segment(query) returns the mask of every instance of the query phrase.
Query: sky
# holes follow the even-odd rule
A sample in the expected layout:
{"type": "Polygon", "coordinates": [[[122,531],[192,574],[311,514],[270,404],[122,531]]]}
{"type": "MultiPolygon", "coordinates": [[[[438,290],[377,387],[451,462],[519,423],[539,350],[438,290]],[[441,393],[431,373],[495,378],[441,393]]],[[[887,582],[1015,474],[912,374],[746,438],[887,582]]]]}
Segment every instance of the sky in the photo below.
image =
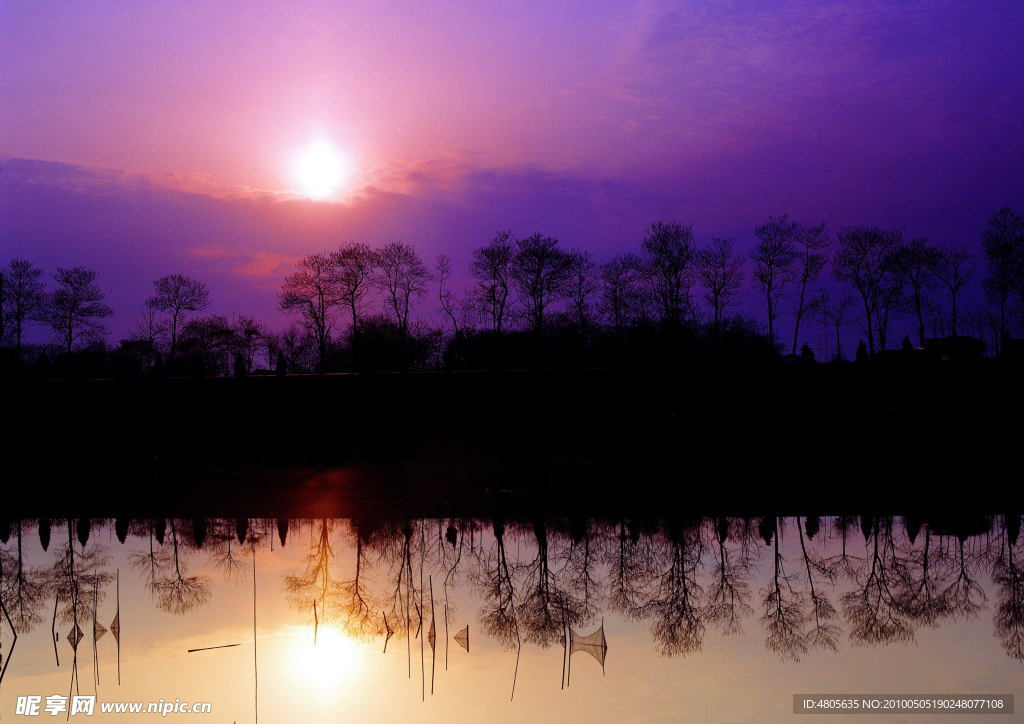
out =
{"type": "Polygon", "coordinates": [[[97,269],[116,313],[112,332],[130,330],[155,277],[179,271],[202,276],[210,284],[214,311],[276,318],[274,291],[296,257],[349,241],[410,241],[429,259],[443,249],[463,268],[470,249],[504,228],[522,235],[540,231],[601,257],[638,244],[647,225],[660,218],[692,223],[699,242],[722,235],[748,246],[755,226],[773,213],[826,222],[834,229],[854,223],[898,225],[941,244],[975,244],[986,219],[1003,204],[1024,207],[1024,63],[1020,63],[1024,6],[1014,0],[958,2],[952,0],[604,2],[286,2],[282,0],[152,3],[71,0],[60,4],[2,0],[0,18],[0,257],[26,256],[45,268],[82,263],[97,269]],[[313,199],[295,169],[305,150],[319,143],[333,149],[347,175],[329,198],[313,199]]]}

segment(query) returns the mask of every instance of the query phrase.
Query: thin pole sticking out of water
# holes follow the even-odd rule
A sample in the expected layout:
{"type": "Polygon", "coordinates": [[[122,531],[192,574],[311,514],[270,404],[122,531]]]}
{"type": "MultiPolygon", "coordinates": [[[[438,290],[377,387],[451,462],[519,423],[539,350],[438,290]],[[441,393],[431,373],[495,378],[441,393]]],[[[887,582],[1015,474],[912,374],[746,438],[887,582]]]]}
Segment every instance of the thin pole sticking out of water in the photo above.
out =
{"type": "Polygon", "coordinates": [[[59,656],[57,643],[58,637],[56,629],[56,621],[59,599],[59,594],[55,594],[55,600],[51,630],[54,647],[55,658],[57,667],[60,666],[59,656]]]}
{"type": "Polygon", "coordinates": [[[120,609],[119,598],[119,567],[116,572],[116,608],[115,617],[118,623],[117,634],[115,638],[117,647],[117,674],[118,684],[120,687],[121,681],[121,664],[120,641],[120,620],[119,613],[120,609]]]}
{"type": "Polygon", "coordinates": [[[431,615],[432,619],[431,624],[431,629],[434,633],[434,640],[432,643],[432,667],[431,690],[431,694],[434,695],[434,688],[436,664],[436,629],[435,622],[434,601],[432,585],[432,576],[429,577],[431,600],[431,615]]]}
{"type": "Polygon", "coordinates": [[[187,653],[201,652],[210,650],[227,648],[240,646],[240,644],[236,643],[235,644],[223,645],[191,649],[187,650],[187,653]]]}
{"type": "Polygon", "coordinates": [[[421,524],[421,550],[420,573],[419,620],[419,627],[421,646],[421,701],[425,701],[425,647],[424,643],[425,633],[423,629],[423,619],[424,609],[423,594],[424,590],[423,581],[423,561],[425,554],[425,537],[423,533],[423,529],[421,524]]]}
{"type": "Polygon", "coordinates": [[[253,577],[253,656],[254,678],[254,697],[255,721],[258,722],[258,670],[257,647],[256,632],[257,634],[256,603],[257,599],[256,594],[256,557],[255,542],[253,542],[252,547],[253,577]]]}
{"type": "MultiPolygon", "coordinates": [[[[405,608],[407,651],[407,676],[411,681],[411,627],[410,622],[412,599],[412,580],[411,557],[411,550],[409,547],[411,544],[411,532],[409,538],[406,542],[406,557],[402,567],[406,569],[406,595],[405,608]]],[[[401,596],[400,580],[399,585],[399,596],[401,596]]]]}
{"type": "Polygon", "coordinates": [[[563,657],[562,680],[562,688],[564,691],[565,685],[565,679],[566,665],[565,660],[568,655],[569,641],[569,635],[567,629],[565,611],[563,607],[562,613],[563,633],[563,657]]]}

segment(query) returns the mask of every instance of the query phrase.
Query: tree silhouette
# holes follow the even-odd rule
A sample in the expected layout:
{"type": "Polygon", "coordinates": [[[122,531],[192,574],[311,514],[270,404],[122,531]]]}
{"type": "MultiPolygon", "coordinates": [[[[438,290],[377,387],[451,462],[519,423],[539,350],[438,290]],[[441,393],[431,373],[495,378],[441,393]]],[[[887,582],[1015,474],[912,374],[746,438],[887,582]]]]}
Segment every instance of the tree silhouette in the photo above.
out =
{"type": "Polygon", "coordinates": [[[299,261],[297,271],[286,277],[279,296],[279,300],[282,310],[300,313],[303,324],[316,341],[318,367],[322,367],[326,357],[328,343],[333,326],[331,319],[332,310],[340,304],[342,299],[334,263],[330,256],[325,254],[312,254],[299,261]]]}
{"type": "Polygon", "coordinates": [[[807,582],[810,612],[809,619],[809,629],[804,636],[808,649],[819,648],[833,650],[837,650],[837,639],[841,630],[831,622],[835,617],[835,610],[822,587],[822,583],[833,583],[836,576],[835,569],[828,565],[826,561],[819,556],[815,556],[809,553],[804,534],[798,517],[796,526],[799,537],[807,582]],[[815,583],[816,575],[820,578],[819,583],[815,583]]]}
{"type": "Polygon", "coordinates": [[[284,585],[292,605],[297,611],[312,612],[316,602],[318,614],[326,620],[340,612],[340,586],[334,575],[331,565],[335,554],[330,539],[331,523],[326,518],[320,520],[311,539],[310,546],[304,557],[302,573],[295,575],[287,575],[284,580],[284,585]]]}
{"type": "Polygon", "coordinates": [[[958,303],[964,288],[973,276],[976,268],[968,251],[961,246],[941,250],[932,261],[931,270],[935,277],[944,288],[949,297],[950,325],[950,336],[958,336],[958,303]]]}
{"type": "Polygon", "coordinates": [[[716,561],[708,591],[708,622],[719,627],[725,635],[742,633],[742,619],[753,612],[749,602],[750,593],[747,581],[751,567],[749,558],[741,551],[732,551],[728,545],[729,525],[727,519],[721,518],[715,527],[715,539],[716,561]]]}
{"type": "Polygon", "coordinates": [[[638,255],[627,253],[617,255],[600,266],[600,308],[602,313],[611,323],[616,336],[620,336],[627,325],[643,315],[642,263],[638,255]]]}
{"type": "Polygon", "coordinates": [[[330,256],[339,303],[348,309],[350,321],[350,338],[354,357],[358,366],[360,321],[367,305],[367,297],[371,291],[378,262],[377,253],[366,244],[355,242],[350,242],[343,245],[330,256]]]}
{"type": "Polygon", "coordinates": [[[543,330],[546,309],[554,302],[566,296],[568,284],[571,278],[573,262],[570,255],[559,248],[557,239],[538,234],[516,241],[512,270],[512,276],[526,312],[530,326],[534,333],[540,334],[543,330]]]}
{"type": "Polygon", "coordinates": [[[651,225],[645,233],[642,244],[643,269],[663,321],[672,324],[678,324],[692,313],[692,304],[690,296],[692,267],[695,256],[692,226],[684,226],[675,222],[658,221],[651,225]]]}
{"type": "Polygon", "coordinates": [[[484,604],[480,616],[483,629],[507,648],[512,648],[519,645],[521,641],[515,602],[516,598],[516,591],[508,560],[505,544],[505,525],[499,521],[495,521],[493,529],[495,541],[493,557],[481,558],[481,585],[484,604]]]}
{"type": "Polygon", "coordinates": [[[1009,207],[1003,207],[994,213],[987,223],[982,233],[982,248],[985,256],[986,268],[985,290],[997,306],[999,324],[997,339],[1001,342],[1007,331],[1008,305],[1014,294],[1024,303],[1024,217],[1009,207]]]}
{"type": "Polygon", "coordinates": [[[640,616],[645,590],[654,572],[655,552],[648,537],[642,537],[634,530],[632,536],[627,529],[627,525],[623,522],[618,525],[615,545],[609,547],[606,555],[609,572],[608,577],[608,604],[611,609],[619,611],[626,617],[635,619],[640,616]]]}
{"type": "Polygon", "coordinates": [[[412,302],[422,296],[431,277],[429,272],[411,245],[399,242],[393,242],[382,248],[377,254],[377,270],[376,283],[385,295],[387,305],[390,309],[403,337],[408,338],[412,302]]]}
{"type": "Polygon", "coordinates": [[[209,291],[205,284],[198,280],[183,274],[171,274],[153,281],[155,293],[147,302],[148,306],[170,316],[170,354],[173,356],[177,350],[178,333],[180,321],[185,313],[203,311],[209,307],[209,291]]]}
{"type": "Polygon", "coordinates": [[[949,571],[945,561],[933,551],[933,537],[929,527],[924,528],[923,544],[920,549],[914,549],[910,558],[907,562],[907,574],[902,582],[897,598],[900,609],[913,620],[932,627],[951,613],[950,602],[945,593],[945,580],[949,571]]]}
{"type": "Polygon", "coordinates": [[[1024,570],[1019,559],[1020,552],[1013,541],[1008,540],[1004,543],[1005,548],[993,563],[993,582],[998,588],[998,600],[994,614],[995,629],[1007,654],[1024,663],[1024,570]]]}
{"type": "Polygon", "coordinates": [[[534,521],[533,528],[536,545],[536,556],[523,567],[526,582],[522,594],[522,600],[518,608],[525,640],[546,648],[560,639],[563,634],[565,623],[575,624],[579,619],[578,602],[571,598],[560,584],[550,565],[550,560],[547,531],[543,521],[534,521]]]}
{"type": "Polygon", "coordinates": [[[105,597],[104,587],[113,581],[113,576],[106,568],[110,559],[103,549],[94,545],[88,549],[76,550],[72,520],[67,520],[67,542],[47,574],[49,591],[56,595],[59,604],[57,617],[61,622],[68,623],[87,620],[95,609],[99,601],[105,597]]]}
{"type": "Polygon", "coordinates": [[[925,328],[924,313],[926,292],[934,282],[932,270],[937,262],[939,251],[928,244],[926,239],[918,238],[905,245],[899,246],[890,253],[886,263],[894,270],[901,280],[910,289],[911,303],[918,328],[919,344],[923,347],[925,343],[925,328]]]}
{"type": "Polygon", "coordinates": [[[10,334],[16,350],[21,351],[24,335],[24,329],[27,322],[38,318],[44,313],[46,302],[45,286],[41,279],[43,272],[29,261],[21,259],[13,259],[4,269],[0,269],[0,345],[10,334]]]}
{"type": "Polygon", "coordinates": [[[755,265],[753,276],[765,299],[768,336],[772,343],[776,341],[775,326],[780,300],[787,284],[794,279],[794,265],[797,260],[797,240],[801,234],[800,226],[785,215],[780,217],[770,217],[768,221],[754,230],[757,242],[750,255],[755,265]]]}
{"type": "Polygon", "coordinates": [[[182,541],[179,540],[178,525],[172,518],[170,522],[171,542],[171,563],[167,568],[173,568],[168,575],[157,577],[152,581],[151,590],[155,596],[159,608],[173,614],[184,614],[205,603],[210,599],[211,594],[208,577],[201,575],[188,575],[182,541]]]}
{"type": "Polygon", "coordinates": [[[58,335],[65,352],[71,352],[75,344],[86,339],[97,338],[102,334],[104,327],[98,320],[111,316],[113,312],[111,308],[102,303],[105,295],[95,283],[96,272],[81,266],[67,268],[59,267],[53,277],[58,286],[47,298],[45,308],[45,315],[49,324],[58,335]]]}
{"type": "Polygon", "coordinates": [[[685,655],[702,649],[707,611],[701,601],[703,590],[697,580],[697,567],[700,561],[698,541],[694,540],[694,531],[684,531],[673,527],[668,534],[666,557],[668,567],[653,578],[652,585],[647,598],[638,610],[638,617],[651,620],[652,635],[661,653],[666,656],[685,655]]]}
{"type": "Polygon", "coordinates": [[[438,255],[435,266],[435,277],[438,283],[438,301],[443,312],[448,318],[452,326],[452,334],[458,335],[460,330],[459,318],[456,309],[455,293],[447,285],[452,276],[451,263],[449,256],[443,253],[438,255]]]}
{"type": "Polygon", "coordinates": [[[820,252],[832,243],[826,235],[826,225],[823,221],[821,224],[800,227],[795,238],[795,247],[797,251],[794,276],[798,286],[797,301],[794,311],[794,330],[792,348],[792,354],[796,355],[801,324],[806,314],[813,313],[815,305],[821,298],[810,293],[810,286],[816,281],[827,262],[827,256],[820,252]]]}
{"type": "Polygon", "coordinates": [[[890,255],[901,245],[901,233],[897,230],[887,230],[869,226],[856,226],[843,229],[838,236],[838,247],[833,263],[833,272],[836,280],[850,285],[860,297],[862,303],[868,339],[867,352],[873,356],[876,350],[876,318],[886,290],[886,283],[892,275],[892,269],[888,262],[890,255]]]}
{"type": "Polygon", "coordinates": [[[850,314],[855,302],[852,296],[848,295],[837,296],[832,294],[827,290],[823,290],[815,306],[816,313],[819,321],[828,327],[830,332],[834,334],[836,346],[833,359],[842,360],[843,354],[841,330],[850,322],[850,314]]]}
{"type": "Polygon", "coordinates": [[[965,540],[961,538],[956,542],[955,557],[952,574],[948,587],[942,592],[942,596],[948,601],[949,609],[953,614],[963,617],[973,617],[979,611],[986,600],[985,594],[974,574],[974,570],[978,564],[976,557],[967,555],[965,540]]]}
{"type": "Polygon", "coordinates": [[[854,643],[875,645],[909,641],[913,639],[913,630],[905,618],[903,609],[898,599],[900,582],[896,572],[886,562],[886,551],[881,547],[880,540],[884,538],[876,533],[873,537],[863,578],[856,581],[856,588],[843,595],[842,600],[845,616],[851,627],[849,637],[854,643]]]}
{"type": "Polygon", "coordinates": [[[569,252],[568,266],[567,297],[569,302],[570,310],[578,329],[582,334],[589,327],[591,320],[591,298],[599,291],[599,285],[595,271],[596,267],[588,252],[574,251],[569,252]]]}
{"type": "Polygon", "coordinates": [[[793,585],[795,575],[785,573],[784,559],[780,552],[778,522],[774,517],[769,519],[773,527],[773,574],[770,582],[762,589],[763,623],[767,632],[766,647],[770,650],[778,653],[783,660],[798,661],[801,655],[808,651],[808,643],[804,633],[804,627],[808,621],[802,594],[793,585]]]}
{"type": "Polygon", "coordinates": [[[734,243],[731,239],[713,238],[708,247],[699,250],[696,255],[696,265],[698,277],[705,290],[705,298],[712,310],[712,322],[715,332],[720,328],[726,309],[733,303],[742,283],[742,258],[733,251],[734,243]]]}
{"type": "Polygon", "coordinates": [[[473,250],[470,270],[477,283],[480,302],[494,332],[501,333],[509,315],[509,305],[513,282],[513,264],[515,256],[515,244],[509,231],[504,231],[496,234],[486,246],[473,250]]]}
{"type": "Polygon", "coordinates": [[[40,611],[49,593],[45,573],[26,564],[23,547],[23,522],[19,520],[14,523],[15,549],[13,555],[4,549],[0,549],[0,596],[16,630],[20,633],[27,633],[42,620],[40,611]]]}

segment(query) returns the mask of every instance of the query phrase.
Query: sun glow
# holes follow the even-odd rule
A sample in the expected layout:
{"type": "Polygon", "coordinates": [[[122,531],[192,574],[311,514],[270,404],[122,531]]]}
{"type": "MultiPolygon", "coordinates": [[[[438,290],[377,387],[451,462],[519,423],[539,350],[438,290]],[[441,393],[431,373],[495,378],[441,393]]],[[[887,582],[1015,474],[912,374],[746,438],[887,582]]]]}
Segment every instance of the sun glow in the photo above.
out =
{"type": "Polygon", "coordinates": [[[295,179],[302,194],[314,200],[322,200],[334,196],[350,178],[354,169],[350,160],[325,140],[317,140],[299,152],[296,158],[294,171],[295,179]]]}
{"type": "Polygon", "coordinates": [[[303,628],[296,632],[296,639],[292,649],[292,663],[291,670],[302,680],[310,684],[322,692],[334,691],[357,671],[363,653],[357,643],[343,634],[334,627],[320,627],[315,644],[309,628],[303,628]]]}

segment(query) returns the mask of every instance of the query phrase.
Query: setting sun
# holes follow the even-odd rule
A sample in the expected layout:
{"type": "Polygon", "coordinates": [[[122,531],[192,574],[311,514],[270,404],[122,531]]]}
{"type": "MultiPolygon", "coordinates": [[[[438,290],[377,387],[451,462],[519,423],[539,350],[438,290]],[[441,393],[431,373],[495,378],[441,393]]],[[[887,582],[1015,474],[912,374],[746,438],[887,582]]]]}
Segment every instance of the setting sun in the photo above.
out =
{"type": "Polygon", "coordinates": [[[357,669],[362,652],[355,642],[333,627],[320,627],[315,644],[309,629],[304,628],[296,632],[292,653],[292,669],[298,677],[324,692],[333,690],[349,678],[357,669]]]}
{"type": "Polygon", "coordinates": [[[320,140],[310,144],[297,155],[294,171],[295,179],[302,194],[314,200],[322,200],[334,195],[349,178],[353,170],[350,160],[326,141],[320,140]]]}

